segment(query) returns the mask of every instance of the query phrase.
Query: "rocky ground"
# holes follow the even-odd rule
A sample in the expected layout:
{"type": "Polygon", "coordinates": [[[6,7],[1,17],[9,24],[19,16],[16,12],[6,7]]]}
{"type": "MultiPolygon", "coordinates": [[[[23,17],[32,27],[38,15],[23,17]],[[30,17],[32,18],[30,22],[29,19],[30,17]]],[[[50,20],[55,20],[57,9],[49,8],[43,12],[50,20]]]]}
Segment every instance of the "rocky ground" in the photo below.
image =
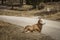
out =
{"type": "Polygon", "coordinates": [[[0,22],[0,40],[55,40],[51,38],[51,37],[44,34],[35,32],[33,33],[22,33],[23,29],[23,27],[15,25],[13,25],[9,23],[1,21],[0,22]]]}

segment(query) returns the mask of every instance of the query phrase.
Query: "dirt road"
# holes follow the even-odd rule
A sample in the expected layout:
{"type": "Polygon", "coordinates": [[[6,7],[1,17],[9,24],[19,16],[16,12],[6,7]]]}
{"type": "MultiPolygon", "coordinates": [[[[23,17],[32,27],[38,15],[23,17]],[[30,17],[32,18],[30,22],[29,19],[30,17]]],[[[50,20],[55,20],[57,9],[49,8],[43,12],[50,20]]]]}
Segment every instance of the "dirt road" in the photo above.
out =
{"type": "MultiPolygon", "coordinates": [[[[50,36],[55,39],[58,40],[60,40],[60,22],[48,20],[43,19],[45,20],[43,21],[47,23],[43,26],[42,33],[43,33],[50,36]]],[[[37,23],[38,19],[37,17],[30,17],[32,18],[26,17],[21,17],[9,16],[1,16],[0,14],[0,20],[2,20],[6,22],[7,22],[18,25],[23,26],[23,27],[27,25],[32,25],[37,23]]]]}

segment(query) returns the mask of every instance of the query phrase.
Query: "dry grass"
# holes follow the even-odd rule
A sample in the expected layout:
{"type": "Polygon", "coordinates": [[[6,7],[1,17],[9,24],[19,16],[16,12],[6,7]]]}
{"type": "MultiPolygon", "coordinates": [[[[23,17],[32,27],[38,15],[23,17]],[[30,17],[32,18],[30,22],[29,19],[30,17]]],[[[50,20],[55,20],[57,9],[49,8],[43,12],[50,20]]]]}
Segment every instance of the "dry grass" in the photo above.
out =
{"type": "Polygon", "coordinates": [[[39,12],[39,10],[34,10],[28,11],[24,11],[12,10],[7,10],[5,9],[3,10],[4,9],[0,10],[0,15],[4,15],[13,16],[34,16],[34,12],[35,13],[39,12]]]}
{"type": "Polygon", "coordinates": [[[0,13],[0,15],[4,15],[13,16],[29,16],[27,17],[34,16],[41,16],[43,18],[53,20],[60,21],[60,12],[54,13],[55,14],[51,13],[51,15],[47,15],[44,13],[40,13],[39,10],[26,11],[22,11],[10,10],[1,10],[0,13]],[[39,12],[39,13],[38,14],[38,12],[39,12]]]}
{"type": "Polygon", "coordinates": [[[13,25],[11,24],[6,22],[0,21],[0,40],[55,40],[53,39],[49,36],[44,35],[46,34],[38,33],[22,33],[23,27],[15,25],[13,25]]]}
{"type": "MultiPolygon", "coordinates": [[[[42,18],[46,18],[47,19],[60,21],[60,6],[59,7],[60,4],[58,3],[54,3],[56,4],[47,5],[46,3],[45,8],[46,10],[46,8],[50,8],[59,9],[59,11],[57,12],[54,11],[53,13],[51,12],[52,13],[48,12],[50,13],[47,12],[47,13],[43,11],[42,13],[41,10],[29,10],[31,11],[27,10],[28,9],[32,7],[29,7],[31,6],[25,5],[22,7],[23,9],[24,10],[26,9],[26,11],[25,11],[13,10],[1,9],[0,11],[0,15],[4,15],[13,16],[29,16],[27,17],[32,16],[41,16],[42,18]],[[46,15],[49,14],[51,15],[46,15]]],[[[18,7],[18,9],[19,9],[19,8],[18,7]]]]}

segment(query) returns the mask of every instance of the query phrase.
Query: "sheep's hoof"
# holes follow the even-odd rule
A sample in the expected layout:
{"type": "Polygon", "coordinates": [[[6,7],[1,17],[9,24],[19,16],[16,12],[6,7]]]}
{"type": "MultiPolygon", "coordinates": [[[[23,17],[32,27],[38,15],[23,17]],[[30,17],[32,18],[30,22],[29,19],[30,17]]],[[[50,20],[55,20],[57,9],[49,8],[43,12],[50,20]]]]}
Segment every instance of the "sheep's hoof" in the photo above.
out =
{"type": "Polygon", "coordinates": [[[24,33],[29,33],[31,31],[28,31],[24,33]]]}
{"type": "Polygon", "coordinates": [[[31,31],[25,31],[27,32],[23,31],[22,33],[29,33],[31,31]]]}

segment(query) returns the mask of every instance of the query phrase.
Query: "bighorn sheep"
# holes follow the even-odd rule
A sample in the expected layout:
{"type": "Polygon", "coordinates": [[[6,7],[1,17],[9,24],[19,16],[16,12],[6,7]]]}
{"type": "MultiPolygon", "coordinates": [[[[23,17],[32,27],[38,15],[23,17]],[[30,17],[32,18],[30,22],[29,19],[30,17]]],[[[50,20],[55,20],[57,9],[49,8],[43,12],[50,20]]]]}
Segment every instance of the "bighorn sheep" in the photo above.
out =
{"type": "Polygon", "coordinates": [[[25,32],[33,32],[34,31],[41,32],[43,24],[41,18],[39,18],[38,23],[37,23],[33,25],[29,25],[25,26],[24,31],[25,32]]]}

